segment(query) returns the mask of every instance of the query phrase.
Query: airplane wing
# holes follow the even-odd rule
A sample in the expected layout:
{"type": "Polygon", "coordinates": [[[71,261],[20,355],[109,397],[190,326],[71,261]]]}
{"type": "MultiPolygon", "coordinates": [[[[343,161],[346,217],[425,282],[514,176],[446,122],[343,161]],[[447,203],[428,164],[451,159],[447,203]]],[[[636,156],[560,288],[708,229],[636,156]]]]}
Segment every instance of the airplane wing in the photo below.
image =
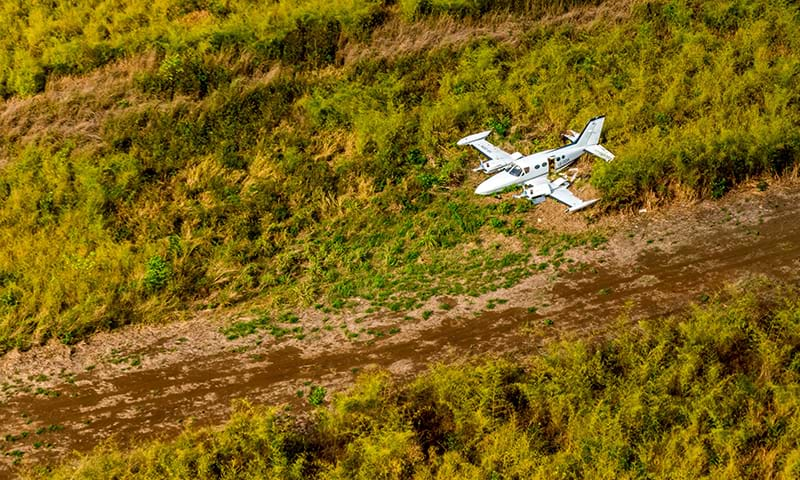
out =
{"type": "Polygon", "coordinates": [[[612,153],[599,144],[591,145],[583,147],[585,151],[606,161],[611,161],[616,157],[612,153]]]}
{"type": "Polygon", "coordinates": [[[595,203],[597,199],[586,201],[581,200],[577,197],[565,187],[562,187],[554,190],[549,195],[556,200],[568,206],[568,212],[572,213],[583,209],[595,203]]]}
{"type": "Polygon", "coordinates": [[[514,160],[514,156],[485,140],[488,135],[491,134],[491,130],[489,130],[463,138],[456,143],[461,146],[466,145],[470,145],[476,149],[490,160],[485,162],[481,162],[480,166],[474,169],[476,171],[483,171],[487,173],[492,173],[501,169],[509,163],[514,160]]]}
{"type": "Polygon", "coordinates": [[[526,198],[530,200],[535,204],[541,203],[548,196],[568,206],[568,212],[572,213],[583,209],[597,202],[597,199],[583,201],[568,190],[570,183],[565,177],[560,177],[551,182],[545,179],[539,182],[535,181],[529,182],[524,184],[525,187],[522,193],[514,198],[526,198]]]}

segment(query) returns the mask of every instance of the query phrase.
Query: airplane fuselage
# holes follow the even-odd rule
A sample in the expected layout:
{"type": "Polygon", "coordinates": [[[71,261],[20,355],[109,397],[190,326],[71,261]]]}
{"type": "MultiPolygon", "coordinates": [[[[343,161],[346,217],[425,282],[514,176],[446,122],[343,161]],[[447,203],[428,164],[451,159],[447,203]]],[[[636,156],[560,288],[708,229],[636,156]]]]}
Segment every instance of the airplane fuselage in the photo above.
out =
{"type": "Polygon", "coordinates": [[[572,144],[562,147],[535,153],[515,160],[507,165],[503,170],[484,181],[476,188],[475,193],[481,195],[490,195],[501,191],[511,186],[539,180],[547,181],[547,176],[551,168],[555,172],[562,170],[576,161],[585,151],[584,147],[572,144]]]}

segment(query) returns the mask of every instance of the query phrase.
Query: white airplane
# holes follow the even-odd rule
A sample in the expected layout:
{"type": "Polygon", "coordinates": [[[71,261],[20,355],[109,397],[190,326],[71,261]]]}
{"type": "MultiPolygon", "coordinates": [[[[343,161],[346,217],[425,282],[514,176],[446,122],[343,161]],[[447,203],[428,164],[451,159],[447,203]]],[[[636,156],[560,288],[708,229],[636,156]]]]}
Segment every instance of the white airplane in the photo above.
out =
{"type": "Polygon", "coordinates": [[[551,149],[525,156],[518,152],[510,154],[485,140],[492,131],[486,131],[466,137],[458,141],[458,145],[471,145],[488,158],[473,170],[488,173],[499,172],[483,182],[476,188],[475,193],[481,195],[488,195],[501,191],[510,186],[523,184],[523,192],[514,198],[526,198],[537,204],[542,202],[549,196],[567,205],[569,212],[575,212],[594,204],[598,199],[583,201],[567,190],[573,180],[560,175],[552,182],[547,176],[551,170],[556,173],[570,166],[586,152],[610,162],[615,156],[598,143],[605,116],[599,116],[591,119],[580,134],[570,131],[562,136],[571,142],[559,148],[551,149]]]}

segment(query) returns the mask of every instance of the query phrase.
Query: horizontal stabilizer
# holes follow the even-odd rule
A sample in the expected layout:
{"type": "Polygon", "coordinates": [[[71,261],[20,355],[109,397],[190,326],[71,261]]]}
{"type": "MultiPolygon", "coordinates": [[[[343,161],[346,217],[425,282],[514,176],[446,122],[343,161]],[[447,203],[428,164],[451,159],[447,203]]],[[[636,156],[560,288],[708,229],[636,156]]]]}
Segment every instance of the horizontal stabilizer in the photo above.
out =
{"type": "Polygon", "coordinates": [[[612,153],[599,144],[591,145],[583,147],[585,151],[606,161],[611,161],[616,157],[612,153]]]}
{"type": "Polygon", "coordinates": [[[567,130],[566,132],[562,133],[562,137],[567,140],[571,142],[576,142],[579,137],[579,133],[572,130],[567,130]]]}

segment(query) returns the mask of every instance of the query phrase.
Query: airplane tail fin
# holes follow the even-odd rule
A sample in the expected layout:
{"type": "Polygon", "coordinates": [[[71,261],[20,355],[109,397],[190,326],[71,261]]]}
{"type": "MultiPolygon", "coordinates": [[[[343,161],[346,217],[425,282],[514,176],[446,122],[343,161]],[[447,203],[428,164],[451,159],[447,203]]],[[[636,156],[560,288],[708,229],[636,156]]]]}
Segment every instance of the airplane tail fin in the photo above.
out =
{"type": "Polygon", "coordinates": [[[580,146],[589,146],[596,145],[599,143],[605,116],[599,116],[591,119],[587,124],[574,144],[580,146]]]}

